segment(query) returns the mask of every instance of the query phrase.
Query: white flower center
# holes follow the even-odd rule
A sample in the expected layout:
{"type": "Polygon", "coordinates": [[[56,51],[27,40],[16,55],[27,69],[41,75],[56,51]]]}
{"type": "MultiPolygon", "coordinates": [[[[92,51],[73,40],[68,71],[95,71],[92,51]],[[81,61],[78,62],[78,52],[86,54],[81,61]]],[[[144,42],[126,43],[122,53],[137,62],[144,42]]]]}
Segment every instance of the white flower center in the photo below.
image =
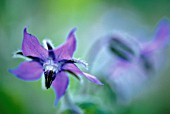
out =
{"type": "Polygon", "coordinates": [[[43,65],[43,67],[44,71],[48,71],[49,70],[54,72],[58,72],[59,68],[58,64],[54,63],[55,62],[51,59],[47,60],[43,65]]]}

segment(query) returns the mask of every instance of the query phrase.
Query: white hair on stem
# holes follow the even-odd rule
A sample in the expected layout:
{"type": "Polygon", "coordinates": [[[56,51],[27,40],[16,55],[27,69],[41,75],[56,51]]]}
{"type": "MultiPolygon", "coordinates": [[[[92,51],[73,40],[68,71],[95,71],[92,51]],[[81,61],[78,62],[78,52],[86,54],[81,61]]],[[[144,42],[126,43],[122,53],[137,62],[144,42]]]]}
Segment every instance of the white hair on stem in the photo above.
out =
{"type": "Polygon", "coordinates": [[[18,53],[23,51],[20,50],[16,50],[18,51],[13,52],[13,58],[21,58],[25,60],[30,61],[31,59],[27,57],[23,56],[25,55],[17,54],[18,53]]]}
{"type": "Polygon", "coordinates": [[[79,58],[73,58],[72,60],[76,63],[83,65],[86,70],[88,70],[88,63],[85,61],[79,58]]]}
{"type": "Polygon", "coordinates": [[[41,77],[41,86],[43,90],[46,90],[45,83],[45,79],[44,72],[41,77]]]}

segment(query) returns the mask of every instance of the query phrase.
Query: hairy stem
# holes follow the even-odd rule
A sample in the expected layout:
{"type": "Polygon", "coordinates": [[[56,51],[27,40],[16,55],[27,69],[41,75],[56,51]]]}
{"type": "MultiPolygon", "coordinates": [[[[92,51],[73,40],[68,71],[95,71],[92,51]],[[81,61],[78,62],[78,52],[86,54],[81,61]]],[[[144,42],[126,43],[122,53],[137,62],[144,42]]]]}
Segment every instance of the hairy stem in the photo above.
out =
{"type": "Polygon", "coordinates": [[[72,110],[72,113],[77,114],[82,114],[82,112],[79,107],[74,104],[71,99],[68,92],[66,92],[64,97],[64,101],[67,107],[72,110]]]}

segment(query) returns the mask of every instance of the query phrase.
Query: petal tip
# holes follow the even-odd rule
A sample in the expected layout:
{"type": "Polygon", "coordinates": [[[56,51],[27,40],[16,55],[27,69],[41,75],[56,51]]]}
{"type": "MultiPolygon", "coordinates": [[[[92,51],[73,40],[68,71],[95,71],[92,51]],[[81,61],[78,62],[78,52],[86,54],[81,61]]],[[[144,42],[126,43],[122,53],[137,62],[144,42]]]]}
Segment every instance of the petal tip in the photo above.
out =
{"type": "Polygon", "coordinates": [[[54,104],[55,108],[58,104],[58,99],[56,99],[54,104]]]}
{"type": "Polygon", "coordinates": [[[164,23],[168,24],[169,23],[169,19],[166,17],[162,18],[160,21],[160,23],[164,23]]]}
{"type": "Polygon", "coordinates": [[[105,85],[101,82],[100,82],[97,84],[102,86],[105,85]]]}
{"type": "Polygon", "coordinates": [[[101,81],[97,80],[99,81],[95,82],[95,84],[103,86],[104,85],[101,81]]]}
{"type": "Polygon", "coordinates": [[[101,81],[94,76],[91,75],[87,73],[83,73],[85,77],[86,75],[87,80],[88,79],[95,84],[100,85],[104,85],[101,81]]]}
{"type": "Polygon", "coordinates": [[[98,81],[93,82],[94,84],[102,86],[104,85],[101,81],[97,80],[98,81]]]}
{"type": "Polygon", "coordinates": [[[168,18],[163,18],[158,22],[158,26],[163,27],[167,29],[169,29],[170,27],[170,23],[168,18]]]}
{"type": "Polygon", "coordinates": [[[71,31],[71,33],[73,33],[77,31],[77,27],[74,27],[71,31]]]}
{"type": "Polygon", "coordinates": [[[12,69],[8,69],[8,72],[12,74],[14,74],[12,69]]]}
{"type": "Polygon", "coordinates": [[[27,27],[24,27],[24,33],[27,33],[27,27]]]}
{"type": "Polygon", "coordinates": [[[77,30],[76,26],[75,28],[73,28],[70,32],[68,36],[68,39],[71,38],[72,34],[73,36],[74,34],[77,30]]]}
{"type": "Polygon", "coordinates": [[[20,77],[16,74],[15,69],[11,70],[13,69],[9,69],[8,72],[12,74],[18,78],[20,79],[20,77]]]}

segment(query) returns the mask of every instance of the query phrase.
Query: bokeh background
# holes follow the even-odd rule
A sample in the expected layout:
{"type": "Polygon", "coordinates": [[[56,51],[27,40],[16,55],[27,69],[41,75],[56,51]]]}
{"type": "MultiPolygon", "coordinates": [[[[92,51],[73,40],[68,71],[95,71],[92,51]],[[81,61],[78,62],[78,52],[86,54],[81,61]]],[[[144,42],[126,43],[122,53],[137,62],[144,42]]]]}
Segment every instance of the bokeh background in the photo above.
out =
{"type": "MultiPolygon", "coordinates": [[[[18,66],[24,59],[16,59],[12,58],[13,52],[21,48],[24,27],[28,26],[28,32],[36,36],[41,42],[45,38],[51,39],[54,45],[57,46],[65,41],[67,35],[72,28],[77,27],[76,37],[77,35],[77,49],[74,55],[75,58],[87,59],[87,55],[94,42],[100,37],[109,33],[115,30],[123,31],[137,38],[145,40],[151,38],[154,29],[161,18],[165,17],[170,18],[170,0],[69,0],[18,0],[0,0],[0,79],[0,113],[5,114],[23,114],[35,114],[42,113],[40,114],[71,113],[67,109],[63,97],[55,108],[54,103],[55,95],[53,89],[45,90],[41,90],[41,80],[33,82],[25,82],[17,78],[8,72],[8,69],[12,69],[18,66]]],[[[86,81],[83,81],[89,84],[87,88],[93,89],[89,93],[88,91],[90,97],[86,98],[80,91],[86,87],[70,75],[70,84],[67,92],[71,95],[71,100],[75,105],[88,114],[98,113],[105,114],[170,114],[170,70],[169,72],[170,64],[170,60],[168,60],[170,53],[170,49],[168,49],[164,55],[167,60],[163,66],[164,67],[158,77],[153,78],[143,91],[129,103],[124,105],[116,103],[116,97],[107,84],[104,86],[97,86],[86,81]]],[[[93,75],[98,75],[94,71],[93,75]]]]}

